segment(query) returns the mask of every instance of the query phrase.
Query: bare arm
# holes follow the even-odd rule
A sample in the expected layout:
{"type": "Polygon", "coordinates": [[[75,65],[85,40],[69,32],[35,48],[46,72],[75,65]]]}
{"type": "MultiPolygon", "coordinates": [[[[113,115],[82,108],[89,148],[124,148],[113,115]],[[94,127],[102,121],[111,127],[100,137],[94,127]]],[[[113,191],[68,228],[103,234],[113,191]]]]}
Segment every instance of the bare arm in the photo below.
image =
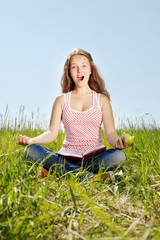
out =
{"type": "Polygon", "coordinates": [[[128,146],[127,140],[125,136],[124,139],[124,144],[122,141],[121,137],[118,136],[115,129],[115,125],[114,122],[112,108],[109,99],[105,96],[101,94],[100,100],[101,110],[102,108],[103,120],[103,124],[105,132],[106,137],[110,145],[114,147],[114,148],[123,149],[127,148],[128,146]]]}
{"type": "Polygon", "coordinates": [[[62,95],[58,97],[57,97],[53,105],[51,117],[50,122],[49,130],[36,137],[32,138],[31,138],[27,136],[22,136],[24,135],[17,136],[16,140],[17,144],[25,145],[36,144],[45,144],[49,143],[53,141],[57,138],[60,127],[61,121],[62,113],[64,102],[64,96],[62,95]]]}

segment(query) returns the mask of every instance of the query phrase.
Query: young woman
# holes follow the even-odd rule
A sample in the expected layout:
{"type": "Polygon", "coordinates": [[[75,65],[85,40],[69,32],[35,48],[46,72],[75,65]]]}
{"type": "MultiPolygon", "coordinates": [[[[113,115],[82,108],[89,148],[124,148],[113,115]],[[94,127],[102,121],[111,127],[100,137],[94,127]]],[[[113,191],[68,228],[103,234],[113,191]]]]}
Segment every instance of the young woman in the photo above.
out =
{"type": "Polygon", "coordinates": [[[108,171],[113,170],[125,161],[125,155],[122,150],[128,147],[127,139],[125,139],[124,144],[121,139],[116,133],[110,100],[110,96],[105,87],[104,81],[101,78],[90,54],[82,49],[75,49],[68,56],[64,66],[64,70],[61,81],[62,90],[62,94],[56,98],[55,102],[54,102],[51,116],[49,130],[38,136],[33,138],[21,135],[17,137],[17,144],[28,145],[25,150],[25,157],[33,160],[39,163],[43,163],[44,169],[48,170],[52,167],[59,166],[64,173],[69,171],[78,172],[81,167],[92,173],[98,173],[100,167],[108,171]],[[102,145],[101,134],[101,125],[103,124],[107,140],[114,149],[107,150],[95,156],[90,157],[82,161],[70,161],[70,159],[63,157],[63,152],[72,152],[83,153],[86,151],[102,145]],[[40,144],[46,144],[52,142],[57,138],[60,127],[61,121],[63,122],[66,136],[60,151],[61,156],[51,150],[45,148],[40,144]]]}

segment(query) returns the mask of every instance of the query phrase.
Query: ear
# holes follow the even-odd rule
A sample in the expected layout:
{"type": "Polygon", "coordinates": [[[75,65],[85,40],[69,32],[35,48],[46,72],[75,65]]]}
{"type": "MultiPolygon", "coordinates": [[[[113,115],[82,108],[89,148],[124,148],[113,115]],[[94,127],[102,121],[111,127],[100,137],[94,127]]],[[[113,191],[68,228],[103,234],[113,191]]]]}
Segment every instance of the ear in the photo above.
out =
{"type": "Polygon", "coordinates": [[[92,73],[92,66],[90,66],[90,76],[92,73]]]}

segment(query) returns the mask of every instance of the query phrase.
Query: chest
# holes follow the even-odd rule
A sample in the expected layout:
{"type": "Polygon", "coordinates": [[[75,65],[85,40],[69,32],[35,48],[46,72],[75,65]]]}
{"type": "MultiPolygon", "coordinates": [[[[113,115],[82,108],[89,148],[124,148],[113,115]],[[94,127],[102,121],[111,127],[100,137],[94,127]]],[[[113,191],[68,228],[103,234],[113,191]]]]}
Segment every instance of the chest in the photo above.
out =
{"type": "Polygon", "coordinates": [[[71,94],[70,97],[69,101],[70,107],[73,110],[78,112],[82,112],[87,111],[92,108],[94,102],[93,95],[94,94],[89,94],[77,96],[77,94],[71,94]]]}

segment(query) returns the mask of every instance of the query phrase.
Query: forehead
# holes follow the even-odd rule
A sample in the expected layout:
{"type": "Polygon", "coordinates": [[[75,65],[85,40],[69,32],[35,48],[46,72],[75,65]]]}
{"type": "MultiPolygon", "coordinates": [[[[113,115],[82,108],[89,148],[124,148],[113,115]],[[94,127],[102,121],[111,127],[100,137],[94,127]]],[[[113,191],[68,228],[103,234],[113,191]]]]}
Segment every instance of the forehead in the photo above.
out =
{"type": "Polygon", "coordinates": [[[72,56],[71,59],[70,63],[72,64],[81,63],[86,62],[84,63],[89,63],[89,61],[87,57],[83,55],[74,55],[76,56],[72,56]]]}

